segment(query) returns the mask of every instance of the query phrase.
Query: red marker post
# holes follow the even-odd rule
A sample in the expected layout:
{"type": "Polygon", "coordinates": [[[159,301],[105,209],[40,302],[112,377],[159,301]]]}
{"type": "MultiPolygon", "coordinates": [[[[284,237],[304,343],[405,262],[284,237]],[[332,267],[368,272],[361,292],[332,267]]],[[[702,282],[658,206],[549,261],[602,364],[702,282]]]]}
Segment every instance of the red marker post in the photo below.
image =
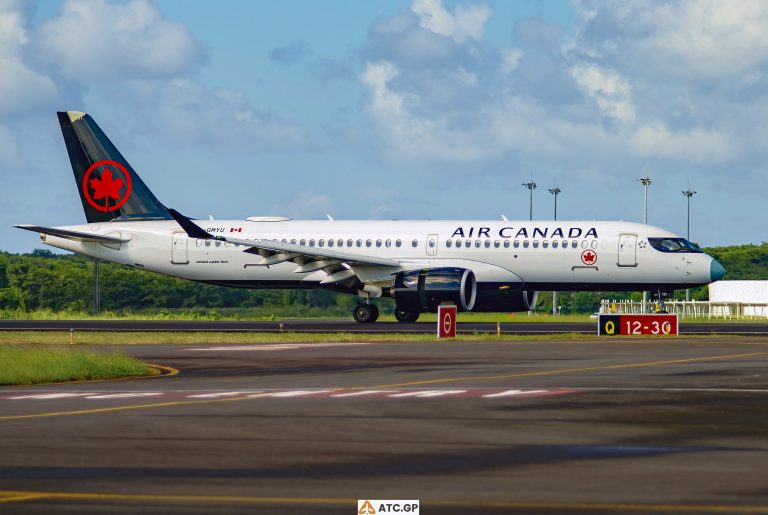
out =
{"type": "Polygon", "coordinates": [[[437,335],[438,339],[443,338],[452,338],[456,336],[456,329],[457,307],[454,305],[438,305],[437,330],[437,335]]]}

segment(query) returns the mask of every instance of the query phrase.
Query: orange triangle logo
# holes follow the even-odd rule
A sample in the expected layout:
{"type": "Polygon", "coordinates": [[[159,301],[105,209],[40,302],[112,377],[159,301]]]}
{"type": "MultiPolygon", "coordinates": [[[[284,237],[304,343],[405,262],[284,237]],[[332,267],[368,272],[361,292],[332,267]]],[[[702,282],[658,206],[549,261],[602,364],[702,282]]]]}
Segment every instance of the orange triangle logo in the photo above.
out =
{"type": "Polygon", "coordinates": [[[376,511],[372,504],[369,500],[366,500],[362,505],[358,512],[359,515],[375,515],[376,511]]]}

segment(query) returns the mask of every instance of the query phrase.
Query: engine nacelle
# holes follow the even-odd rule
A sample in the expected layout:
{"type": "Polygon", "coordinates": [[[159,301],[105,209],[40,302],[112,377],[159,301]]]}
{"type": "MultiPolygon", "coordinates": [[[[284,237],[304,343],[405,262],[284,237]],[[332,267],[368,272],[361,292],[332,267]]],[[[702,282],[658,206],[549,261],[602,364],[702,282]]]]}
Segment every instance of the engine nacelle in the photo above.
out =
{"type": "Polygon", "coordinates": [[[479,312],[522,312],[532,310],[536,305],[538,298],[538,291],[502,289],[493,288],[480,291],[475,307],[472,311],[479,312]]]}
{"type": "Polygon", "coordinates": [[[454,303],[460,311],[470,311],[474,309],[477,297],[477,282],[473,271],[462,268],[433,268],[399,273],[395,279],[393,295],[398,308],[414,312],[434,312],[441,303],[446,302],[454,303]]]}

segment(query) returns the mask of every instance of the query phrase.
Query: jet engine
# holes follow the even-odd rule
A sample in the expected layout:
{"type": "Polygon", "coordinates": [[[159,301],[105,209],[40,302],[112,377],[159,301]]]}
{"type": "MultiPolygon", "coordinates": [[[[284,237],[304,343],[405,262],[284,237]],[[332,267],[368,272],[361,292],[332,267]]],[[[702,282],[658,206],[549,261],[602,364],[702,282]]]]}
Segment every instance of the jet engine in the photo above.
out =
{"type": "Polygon", "coordinates": [[[399,309],[413,313],[426,312],[434,312],[441,303],[446,302],[454,303],[460,311],[472,311],[475,306],[477,295],[477,282],[473,271],[462,268],[432,268],[399,273],[395,278],[393,296],[399,309]]]}

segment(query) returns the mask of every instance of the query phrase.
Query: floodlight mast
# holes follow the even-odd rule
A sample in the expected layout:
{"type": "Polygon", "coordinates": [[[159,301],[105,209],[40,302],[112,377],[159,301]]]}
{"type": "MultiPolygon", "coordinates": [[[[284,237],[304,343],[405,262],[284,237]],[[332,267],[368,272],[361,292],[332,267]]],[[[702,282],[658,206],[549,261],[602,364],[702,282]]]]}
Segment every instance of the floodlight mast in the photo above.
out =
{"type": "MultiPolygon", "coordinates": [[[[648,220],[648,187],[653,181],[646,175],[646,176],[637,180],[643,185],[644,191],[643,223],[647,226],[648,220]]],[[[642,302],[642,312],[646,314],[647,308],[647,291],[643,291],[642,302]]]]}
{"type": "MultiPolygon", "coordinates": [[[[687,199],[687,230],[686,237],[689,242],[690,240],[690,229],[691,207],[691,198],[698,192],[692,191],[689,186],[688,190],[682,191],[682,193],[687,199]]],[[[686,302],[690,301],[690,289],[686,289],[686,302]]]]}
{"type": "Polygon", "coordinates": [[[533,190],[537,188],[537,184],[532,180],[526,183],[522,183],[522,186],[526,187],[529,191],[529,220],[532,220],[532,216],[533,194],[533,190]]]}
{"type": "MultiPolygon", "coordinates": [[[[561,191],[561,190],[556,184],[555,187],[547,190],[554,196],[554,220],[557,221],[557,198],[561,191]]],[[[552,314],[556,316],[559,312],[558,305],[558,292],[553,290],[552,295],[552,314]]]]}

